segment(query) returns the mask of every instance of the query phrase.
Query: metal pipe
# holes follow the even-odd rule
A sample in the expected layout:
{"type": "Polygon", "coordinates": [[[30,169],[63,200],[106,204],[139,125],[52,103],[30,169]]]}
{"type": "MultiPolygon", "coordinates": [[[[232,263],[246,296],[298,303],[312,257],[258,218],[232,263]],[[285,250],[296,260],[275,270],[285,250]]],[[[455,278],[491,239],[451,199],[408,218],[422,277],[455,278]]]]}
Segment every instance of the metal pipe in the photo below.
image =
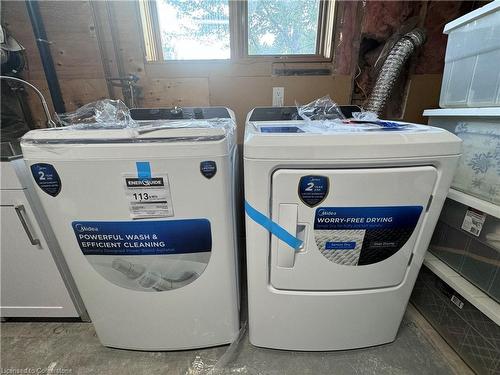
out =
{"type": "Polygon", "coordinates": [[[393,87],[401,72],[404,65],[414,51],[426,41],[426,35],[423,29],[417,28],[402,36],[389,53],[382,67],[373,89],[369,97],[367,106],[365,108],[366,111],[376,112],[379,116],[384,109],[387,101],[390,97],[393,87]]]}
{"type": "Polygon", "coordinates": [[[65,106],[63,101],[60,87],[50,49],[49,45],[50,43],[47,39],[46,31],[44,26],[39,7],[38,1],[34,0],[26,0],[26,6],[30,19],[44,70],[53,105],[56,113],[62,113],[66,112],[65,106]]]}
{"type": "Polygon", "coordinates": [[[43,95],[38,89],[37,87],[26,81],[15,77],[7,76],[0,76],[0,79],[4,79],[16,81],[26,85],[33,89],[40,99],[47,119],[47,125],[50,127],[56,127],[56,125],[51,118],[47,103],[43,95]]]}

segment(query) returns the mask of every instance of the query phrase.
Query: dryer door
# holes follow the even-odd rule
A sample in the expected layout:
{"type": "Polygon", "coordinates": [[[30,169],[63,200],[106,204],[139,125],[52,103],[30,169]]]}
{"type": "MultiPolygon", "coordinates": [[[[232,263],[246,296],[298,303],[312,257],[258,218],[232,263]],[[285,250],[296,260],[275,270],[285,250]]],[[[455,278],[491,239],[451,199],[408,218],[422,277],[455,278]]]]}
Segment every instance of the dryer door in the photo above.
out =
{"type": "Polygon", "coordinates": [[[402,282],[421,233],[426,216],[426,208],[430,200],[437,178],[437,170],[430,166],[415,167],[329,170],[325,169],[279,169],[272,175],[272,219],[290,232],[304,241],[303,249],[297,251],[272,235],[270,278],[273,287],[286,290],[335,291],[390,287],[402,282]]]}

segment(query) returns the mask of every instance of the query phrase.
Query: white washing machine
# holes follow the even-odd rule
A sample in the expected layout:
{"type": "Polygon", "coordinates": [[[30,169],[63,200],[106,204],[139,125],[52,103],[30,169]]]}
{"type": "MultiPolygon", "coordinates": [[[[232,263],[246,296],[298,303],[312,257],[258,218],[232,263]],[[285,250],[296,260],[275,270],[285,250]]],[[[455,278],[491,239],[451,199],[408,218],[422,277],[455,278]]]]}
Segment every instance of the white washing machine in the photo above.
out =
{"type": "Polygon", "coordinates": [[[250,342],[257,346],[281,349],[320,351],[358,348],[392,342],[395,338],[435,225],[449,188],[461,149],[461,139],[442,129],[413,124],[389,129],[370,124],[327,127],[320,121],[309,122],[292,120],[294,108],[257,108],[248,114],[245,134],[244,157],[249,323],[250,342]]]}
{"type": "Polygon", "coordinates": [[[239,303],[234,203],[235,126],[233,112],[224,108],[132,110],[132,117],[141,121],[138,128],[112,129],[87,129],[59,128],[31,131],[21,140],[24,158],[33,175],[39,197],[103,345],[111,347],[142,350],[176,350],[220,345],[232,342],[239,332],[239,303]]]}

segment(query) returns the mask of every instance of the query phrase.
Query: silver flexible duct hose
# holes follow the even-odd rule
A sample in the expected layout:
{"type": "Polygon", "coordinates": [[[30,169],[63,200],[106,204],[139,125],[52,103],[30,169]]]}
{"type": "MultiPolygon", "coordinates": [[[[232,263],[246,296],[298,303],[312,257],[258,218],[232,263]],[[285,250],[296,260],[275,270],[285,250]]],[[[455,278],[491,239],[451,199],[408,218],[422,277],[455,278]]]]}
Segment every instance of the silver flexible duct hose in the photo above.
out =
{"type": "Polygon", "coordinates": [[[386,59],[382,67],[373,89],[368,100],[365,110],[374,112],[380,115],[386,105],[386,103],[391,94],[393,87],[401,72],[404,65],[416,48],[422,45],[426,39],[426,35],[424,29],[416,28],[401,37],[391,50],[386,59]]]}

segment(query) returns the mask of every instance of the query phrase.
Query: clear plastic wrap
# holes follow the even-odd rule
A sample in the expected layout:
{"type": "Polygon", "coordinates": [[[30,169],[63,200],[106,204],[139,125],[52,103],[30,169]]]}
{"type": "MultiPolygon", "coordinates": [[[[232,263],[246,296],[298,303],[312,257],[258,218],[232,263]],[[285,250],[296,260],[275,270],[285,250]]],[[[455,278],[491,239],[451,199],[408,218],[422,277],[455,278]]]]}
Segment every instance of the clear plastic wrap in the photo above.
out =
{"type": "Polygon", "coordinates": [[[368,111],[354,112],[352,119],[346,119],[338,105],[328,96],[324,96],[302,106],[297,105],[297,110],[300,118],[305,119],[305,124],[304,131],[307,127],[307,132],[314,133],[351,132],[357,132],[375,130],[380,130],[406,128],[408,124],[397,122],[384,120],[380,120],[375,112],[368,111]]]}
{"type": "Polygon", "coordinates": [[[301,106],[296,103],[299,117],[307,121],[315,121],[319,120],[324,121],[340,121],[345,119],[338,105],[327,95],[317,99],[307,104],[301,106]]]}
{"type": "Polygon", "coordinates": [[[234,115],[228,118],[196,119],[192,118],[171,120],[162,119],[156,120],[133,120],[128,109],[122,101],[105,99],[85,105],[73,112],[56,115],[58,123],[64,126],[54,128],[31,131],[25,134],[22,139],[22,144],[70,144],[79,145],[104,143],[185,142],[202,142],[226,140],[229,152],[234,148],[236,140],[236,127],[234,115]]]}
{"type": "Polygon", "coordinates": [[[378,120],[378,116],[375,112],[367,111],[363,111],[361,112],[353,112],[353,114],[352,114],[354,119],[360,121],[376,121],[378,120]]]}
{"type": "Polygon", "coordinates": [[[225,118],[223,119],[196,120],[192,119],[176,120],[138,121],[136,127],[124,128],[102,127],[95,124],[90,125],[76,124],[71,126],[37,130],[26,133],[21,140],[21,145],[36,145],[53,144],[55,153],[59,144],[70,144],[84,147],[89,144],[136,143],[165,143],[188,142],[212,142],[226,140],[228,153],[232,152],[236,142],[236,125],[233,119],[225,118]]]}
{"type": "Polygon", "coordinates": [[[122,101],[118,100],[105,99],[89,103],[72,112],[68,112],[61,114],[55,114],[56,121],[61,126],[69,128],[86,129],[88,128],[93,129],[112,128],[116,129],[127,128],[133,128],[139,125],[131,118],[129,109],[122,101]]]}

